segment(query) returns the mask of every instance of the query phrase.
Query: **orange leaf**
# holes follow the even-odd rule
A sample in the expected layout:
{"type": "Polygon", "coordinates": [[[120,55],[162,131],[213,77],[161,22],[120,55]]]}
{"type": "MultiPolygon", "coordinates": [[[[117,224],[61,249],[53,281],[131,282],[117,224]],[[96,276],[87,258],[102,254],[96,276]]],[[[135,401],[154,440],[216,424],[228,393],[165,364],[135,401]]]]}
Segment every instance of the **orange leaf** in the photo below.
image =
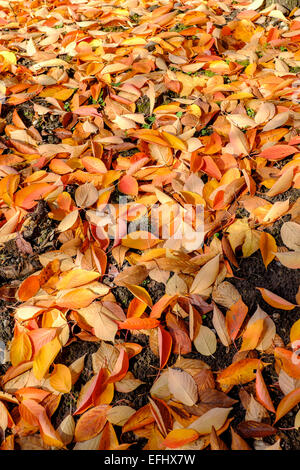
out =
{"type": "Polygon", "coordinates": [[[56,86],[47,87],[46,89],[42,90],[40,94],[38,95],[41,97],[53,97],[58,100],[65,101],[69,99],[71,97],[75,90],[70,88],[65,87],[60,85],[54,85],[56,86]]]}
{"type": "Polygon", "coordinates": [[[152,308],[151,315],[150,313],[151,318],[160,318],[160,317],[163,312],[172,302],[176,300],[178,296],[176,295],[172,295],[164,294],[152,308]]]}
{"type": "Polygon", "coordinates": [[[132,232],[122,239],[122,245],[127,247],[136,249],[143,250],[149,249],[161,242],[161,240],[157,239],[152,233],[144,231],[138,231],[136,232],[132,232]]]}
{"type": "Polygon", "coordinates": [[[48,391],[32,387],[25,387],[21,389],[20,389],[15,392],[17,397],[20,401],[26,399],[32,399],[38,402],[40,402],[44,400],[51,393],[48,391]]]}
{"type": "Polygon", "coordinates": [[[130,302],[127,313],[127,318],[136,317],[140,317],[144,312],[147,307],[147,304],[146,304],[142,301],[136,297],[130,302]]]}
{"type": "Polygon", "coordinates": [[[54,339],[57,333],[55,328],[36,328],[36,329],[29,331],[28,334],[33,346],[33,351],[35,357],[39,351],[42,347],[43,346],[54,339]]]}
{"type": "Polygon", "coordinates": [[[122,429],[122,433],[124,434],[125,432],[134,431],[154,422],[155,420],[151,412],[151,409],[149,403],[141,408],[129,418],[129,419],[125,424],[122,429]]]}
{"type": "Polygon", "coordinates": [[[126,286],[129,291],[136,297],[150,307],[152,307],[152,300],[150,296],[146,290],[142,287],[134,285],[128,284],[126,282],[126,286]]]}
{"type": "Polygon", "coordinates": [[[257,287],[257,289],[261,292],[262,296],[266,303],[267,303],[275,308],[281,309],[284,310],[291,310],[295,308],[295,305],[291,303],[277,295],[266,289],[257,287]]]}
{"type": "Polygon", "coordinates": [[[15,195],[15,204],[20,207],[24,209],[32,209],[38,202],[41,199],[55,189],[57,189],[55,185],[47,183],[32,183],[24,188],[23,188],[18,191],[15,195]]]}
{"type": "Polygon", "coordinates": [[[56,300],[56,304],[60,307],[64,307],[70,309],[74,309],[74,310],[87,307],[92,303],[92,301],[99,297],[99,294],[96,294],[87,288],[75,288],[65,294],[56,300]]]}
{"type": "Polygon", "coordinates": [[[45,376],[48,371],[50,366],[59,352],[61,348],[61,343],[57,337],[43,346],[35,357],[33,363],[33,371],[36,378],[40,380],[45,376]]]}
{"type": "Polygon", "coordinates": [[[47,415],[45,408],[39,404],[34,400],[30,399],[26,399],[21,402],[19,407],[19,411],[22,418],[31,425],[36,425],[39,427],[42,439],[47,445],[52,446],[59,448],[65,447],[58,433],[54,429],[47,415]]]}
{"type": "Polygon", "coordinates": [[[82,286],[91,282],[99,278],[100,274],[96,272],[92,271],[88,271],[83,269],[73,269],[73,270],[62,273],[59,280],[56,285],[56,288],[60,290],[73,288],[82,286]]]}
{"type": "Polygon", "coordinates": [[[116,448],[120,445],[119,444],[113,425],[111,423],[107,422],[101,434],[101,439],[99,443],[99,450],[119,450],[116,448]]]}
{"type": "Polygon", "coordinates": [[[81,158],[81,162],[87,171],[90,173],[99,175],[107,173],[107,169],[103,161],[98,158],[86,156],[86,157],[81,158]]]}
{"type": "Polygon", "coordinates": [[[187,146],[185,142],[174,135],[164,131],[161,132],[163,133],[161,133],[164,138],[169,144],[172,148],[184,151],[187,150],[187,146]]]}
{"type": "Polygon", "coordinates": [[[290,340],[293,347],[293,343],[300,340],[300,320],[299,318],[292,326],[290,332],[290,340]]]}
{"type": "Polygon", "coordinates": [[[100,394],[101,388],[103,387],[104,375],[104,369],[100,369],[99,371],[92,379],[88,384],[85,390],[84,388],[84,393],[79,398],[77,404],[77,408],[73,415],[77,415],[82,413],[95,404],[96,399],[100,394]]]}

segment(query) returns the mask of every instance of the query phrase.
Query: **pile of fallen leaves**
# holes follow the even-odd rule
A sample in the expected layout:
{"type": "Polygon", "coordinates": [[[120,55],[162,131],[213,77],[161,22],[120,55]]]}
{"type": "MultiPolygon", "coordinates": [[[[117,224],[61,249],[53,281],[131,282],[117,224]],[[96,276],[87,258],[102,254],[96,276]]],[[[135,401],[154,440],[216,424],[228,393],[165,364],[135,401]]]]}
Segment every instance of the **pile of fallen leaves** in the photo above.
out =
{"type": "MultiPolygon", "coordinates": [[[[101,0],[0,1],[0,214],[1,300],[6,303],[6,315],[14,319],[14,337],[7,343],[0,385],[0,449],[128,449],[137,442],[142,449],[280,449],[280,419],[293,410],[294,430],[300,426],[300,414],[296,412],[300,397],[300,364],[297,351],[300,345],[300,319],[293,324],[288,342],[277,334],[274,320],[257,304],[250,310],[231,281],[242,260],[259,252],[267,271],[270,263],[293,270],[300,268],[300,98],[300,8],[290,12],[277,5],[265,6],[263,1],[203,1],[101,0]],[[203,207],[204,243],[193,244],[187,237],[162,236],[168,219],[175,227],[186,207],[203,207]],[[143,406],[134,406],[126,394],[138,394],[142,381],[135,376],[132,365],[146,348],[157,360],[143,406]],[[63,352],[82,343],[95,345],[93,354],[84,354],[66,365],[63,352]],[[24,270],[5,262],[5,253],[36,261],[24,270]],[[154,204],[164,209],[156,219],[157,234],[151,233],[148,223],[154,204]],[[166,288],[154,303],[148,283],[166,288]],[[66,398],[71,406],[59,423],[55,417],[66,398]],[[217,350],[230,359],[230,365],[222,367],[214,355],[217,350]],[[109,205],[116,209],[113,222],[102,209],[109,205]],[[278,239],[269,232],[279,220],[281,224],[278,239]],[[244,410],[243,418],[233,422],[237,405],[244,410]],[[265,376],[271,364],[276,368],[271,382],[265,376]],[[280,392],[280,401],[274,407],[273,388],[280,392]],[[48,233],[38,234],[39,225],[47,223],[48,233]],[[117,292],[127,293],[128,302],[121,302],[117,292]]],[[[293,303],[258,285],[262,300],[287,316],[300,302],[299,293],[293,303]]]]}

